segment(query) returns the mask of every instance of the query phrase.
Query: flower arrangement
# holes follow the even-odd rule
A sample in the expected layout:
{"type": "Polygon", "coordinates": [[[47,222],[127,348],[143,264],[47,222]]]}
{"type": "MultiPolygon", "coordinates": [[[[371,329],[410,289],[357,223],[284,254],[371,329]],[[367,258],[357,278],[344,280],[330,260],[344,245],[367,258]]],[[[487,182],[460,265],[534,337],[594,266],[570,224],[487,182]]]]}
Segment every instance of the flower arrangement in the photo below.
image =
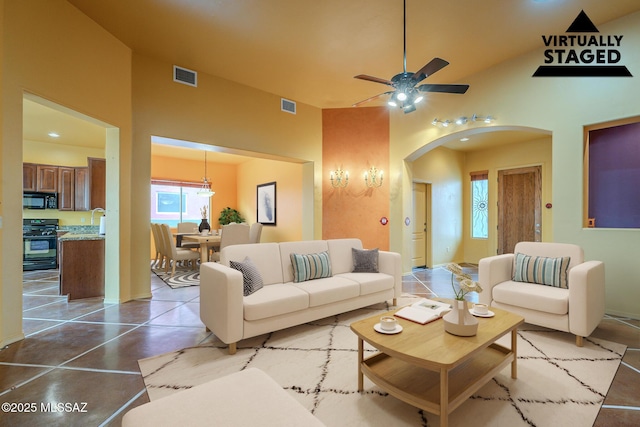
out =
{"type": "Polygon", "coordinates": [[[202,219],[208,219],[207,209],[208,209],[206,205],[200,208],[200,212],[201,212],[202,219]]]}
{"type": "Polygon", "coordinates": [[[471,276],[463,271],[462,267],[455,263],[449,263],[445,268],[452,273],[451,281],[456,300],[464,300],[465,295],[470,292],[475,292],[479,293],[482,292],[482,288],[478,282],[472,280],[471,276]],[[459,282],[459,289],[458,291],[454,285],[454,279],[459,282]]]}

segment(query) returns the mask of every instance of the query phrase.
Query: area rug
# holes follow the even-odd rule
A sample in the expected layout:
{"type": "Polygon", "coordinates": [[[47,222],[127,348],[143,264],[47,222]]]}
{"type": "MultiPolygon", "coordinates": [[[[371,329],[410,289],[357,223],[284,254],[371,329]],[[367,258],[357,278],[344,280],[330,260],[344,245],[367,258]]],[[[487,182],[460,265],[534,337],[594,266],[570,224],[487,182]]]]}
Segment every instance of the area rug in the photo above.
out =
{"type": "Polygon", "coordinates": [[[165,273],[163,269],[153,269],[152,267],[152,272],[158,276],[161,279],[169,286],[174,289],[179,288],[191,286],[199,286],[199,269],[193,270],[195,269],[176,269],[175,275],[171,278],[171,272],[165,273]]]}
{"type": "MultiPolygon", "coordinates": [[[[406,404],[382,391],[365,377],[364,393],[357,393],[357,339],[348,327],[352,322],[387,310],[385,303],[284,330],[241,341],[236,355],[228,355],[226,346],[214,337],[199,346],[140,360],[139,364],[149,397],[153,400],[250,367],[259,368],[268,374],[327,426],[439,426],[439,417],[406,404]]],[[[592,426],[621,361],[626,346],[597,339],[587,338],[583,348],[575,347],[575,336],[526,324],[518,333],[518,380],[510,378],[510,366],[506,368],[450,415],[450,426],[592,426]]],[[[504,337],[499,343],[509,347],[509,337],[504,337]]],[[[373,354],[374,349],[365,344],[366,353],[373,354]]],[[[402,304],[412,301],[404,298],[402,304]]]]}

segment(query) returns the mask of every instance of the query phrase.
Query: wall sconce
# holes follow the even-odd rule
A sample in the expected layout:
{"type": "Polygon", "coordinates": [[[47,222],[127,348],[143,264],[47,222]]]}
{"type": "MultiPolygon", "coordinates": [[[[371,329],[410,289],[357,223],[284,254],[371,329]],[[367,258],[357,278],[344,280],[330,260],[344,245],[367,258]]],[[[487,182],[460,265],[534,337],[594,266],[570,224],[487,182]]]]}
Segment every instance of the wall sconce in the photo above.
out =
{"type": "Polygon", "coordinates": [[[495,117],[490,116],[478,116],[477,114],[474,114],[470,117],[462,116],[452,121],[448,119],[443,120],[436,118],[430,123],[435,126],[440,125],[443,127],[447,127],[452,124],[459,125],[463,125],[469,122],[476,122],[481,121],[487,124],[489,124],[495,120],[495,117]]]}
{"type": "Polygon", "coordinates": [[[364,177],[365,183],[367,187],[372,188],[381,187],[383,180],[383,171],[378,171],[376,167],[371,167],[369,171],[364,173],[364,177]]]}
{"type": "Polygon", "coordinates": [[[332,187],[337,188],[344,188],[348,185],[349,175],[348,171],[343,171],[342,169],[338,169],[335,171],[330,171],[330,179],[332,187]]]}

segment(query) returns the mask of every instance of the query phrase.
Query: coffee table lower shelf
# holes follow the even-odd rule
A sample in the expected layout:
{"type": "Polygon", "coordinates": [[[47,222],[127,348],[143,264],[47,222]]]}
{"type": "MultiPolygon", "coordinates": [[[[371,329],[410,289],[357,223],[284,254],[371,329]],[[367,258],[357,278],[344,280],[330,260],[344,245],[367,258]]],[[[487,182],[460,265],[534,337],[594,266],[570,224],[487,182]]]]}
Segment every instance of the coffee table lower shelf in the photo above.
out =
{"type": "MultiPolygon", "coordinates": [[[[494,343],[469,359],[450,369],[431,370],[427,368],[415,365],[383,353],[377,353],[361,362],[361,372],[374,383],[393,396],[411,405],[436,415],[448,415],[504,368],[515,360],[514,351],[494,343]],[[440,403],[444,394],[448,397],[444,405],[440,403]]],[[[512,375],[515,379],[514,365],[512,363],[512,375]]]]}

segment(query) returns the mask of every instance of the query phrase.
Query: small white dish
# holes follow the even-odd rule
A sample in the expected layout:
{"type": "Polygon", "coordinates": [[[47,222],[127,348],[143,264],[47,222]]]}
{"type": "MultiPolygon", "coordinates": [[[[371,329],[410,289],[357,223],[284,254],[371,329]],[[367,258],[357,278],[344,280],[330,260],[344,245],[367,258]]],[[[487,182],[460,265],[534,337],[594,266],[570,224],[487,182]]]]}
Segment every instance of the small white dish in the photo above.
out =
{"type": "Polygon", "coordinates": [[[374,330],[380,333],[385,334],[395,334],[399,333],[403,330],[402,326],[398,324],[395,329],[387,331],[382,329],[380,323],[378,323],[374,325],[374,330]]]}
{"type": "Polygon", "coordinates": [[[477,313],[472,309],[469,309],[469,312],[473,315],[478,317],[489,318],[495,316],[495,313],[490,310],[485,314],[481,314],[477,313]]]}

